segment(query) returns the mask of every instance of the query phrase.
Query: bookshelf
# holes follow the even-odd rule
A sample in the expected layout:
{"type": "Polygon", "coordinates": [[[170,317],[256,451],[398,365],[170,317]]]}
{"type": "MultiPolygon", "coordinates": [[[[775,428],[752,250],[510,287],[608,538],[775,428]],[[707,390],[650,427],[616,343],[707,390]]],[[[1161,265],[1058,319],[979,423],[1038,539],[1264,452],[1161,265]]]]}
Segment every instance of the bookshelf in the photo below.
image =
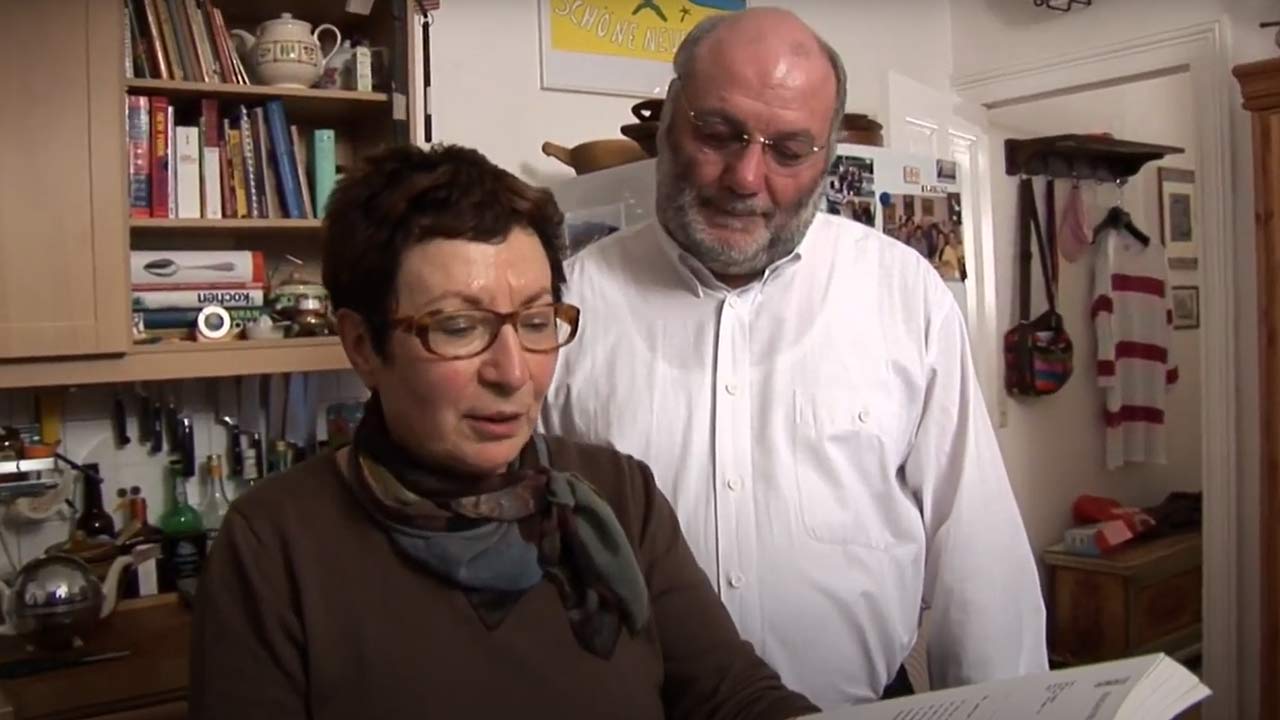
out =
{"type": "MultiPolygon", "coordinates": [[[[338,175],[365,156],[386,146],[429,137],[424,121],[412,111],[423,88],[405,87],[404,77],[421,77],[405,65],[424,62],[414,40],[426,33],[414,0],[378,0],[367,17],[345,12],[346,0],[317,0],[304,4],[282,0],[148,0],[198,8],[218,6],[228,28],[253,33],[263,23],[289,11],[311,24],[334,23],[346,38],[358,38],[383,54],[380,78],[370,90],[303,88],[127,76],[123,63],[130,26],[124,0],[57,0],[7,9],[0,40],[19,48],[69,47],[65,61],[34,66],[12,87],[0,83],[11,102],[0,108],[0,118],[43,130],[41,144],[13,136],[0,142],[0,151],[19,166],[53,165],[50,172],[37,172],[0,187],[0,192],[32,186],[0,200],[0,258],[31,257],[28,263],[0,265],[0,284],[9,288],[6,298],[29,298],[26,317],[8,300],[0,310],[0,389],[282,372],[335,370],[349,367],[339,341],[332,337],[204,342],[168,340],[147,345],[131,340],[129,253],[133,250],[209,251],[250,250],[263,254],[269,280],[280,280],[296,268],[318,283],[323,223],[313,210],[308,216],[200,217],[131,217],[128,125],[116,110],[130,95],[163,98],[175,108],[173,126],[197,126],[207,101],[215,101],[219,120],[243,105],[251,109],[276,100],[304,139],[317,129],[332,129],[338,175]],[[299,266],[286,263],[285,257],[301,259],[299,266]]],[[[294,166],[300,181],[307,171],[294,166]]],[[[326,34],[321,54],[330,48],[326,34]]]]}

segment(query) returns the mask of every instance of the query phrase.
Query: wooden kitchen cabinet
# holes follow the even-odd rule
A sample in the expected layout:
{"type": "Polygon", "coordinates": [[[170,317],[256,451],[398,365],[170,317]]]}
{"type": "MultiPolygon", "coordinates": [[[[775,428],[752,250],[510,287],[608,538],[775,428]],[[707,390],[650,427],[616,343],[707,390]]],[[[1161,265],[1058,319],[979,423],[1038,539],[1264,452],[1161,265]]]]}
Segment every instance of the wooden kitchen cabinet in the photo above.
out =
{"type": "Polygon", "coordinates": [[[123,26],[119,3],[96,0],[42,0],[41,2],[0,2],[0,202],[0,359],[122,353],[128,344],[127,232],[124,179],[124,124],[120,40],[123,26]]]}
{"type": "Polygon", "coordinates": [[[294,258],[302,259],[306,279],[318,280],[323,226],[319,219],[129,218],[126,107],[128,96],[166,97],[183,123],[190,126],[202,99],[215,100],[225,112],[238,105],[253,107],[278,98],[303,132],[311,128],[333,129],[339,173],[380,148],[430,135],[415,101],[424,88],[408,82],[425,59],[418,47],[426,30],[415,0],[377,1],[367,15],[347,11],[344,0],[216,0],[228,27],[250,31],[288,11],[313,24],[333,23],[348,37],[359,37],[385,52],[388,87],[366,92],[125,77],[124,4],[118,0],[0,0],[0,227],[0,389],[346,369],[349,365],[337,337],[133,344],[129,250],[260,250],[267,259],[268,282],[285,280],[294,258]]]}

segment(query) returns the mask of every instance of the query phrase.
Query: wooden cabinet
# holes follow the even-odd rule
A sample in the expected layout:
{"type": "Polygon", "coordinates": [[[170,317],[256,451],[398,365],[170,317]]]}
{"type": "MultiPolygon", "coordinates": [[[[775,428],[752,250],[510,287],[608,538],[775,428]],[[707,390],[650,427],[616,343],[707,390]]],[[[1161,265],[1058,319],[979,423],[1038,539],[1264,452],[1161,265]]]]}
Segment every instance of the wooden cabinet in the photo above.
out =
{"type": "Polygon", "coordinates": [[[1043,553],[1049,573],[1049,646],[1054,664],[1073,665],[1103,661],[1160,651],[1184,661],[1199,655],[1201,643],[1201,537],[1198,533],[1137,542],[1100,558],[1071,555],[1057,545],[1043,553]]]}
{"type": "Polygon", "coordinates": [[[420,88],[405,87],[406,65],[423,60],[408,52],[420,30],[415,0],[379,1],[366,16],[346,11],[345,0],[324,0],[300,5],[294,0],[216,0],[228,26],[253,31],[261,22],[291,11],[312,24],[333,23],[347,36],[367,40],[385,60],[385,77],[396,86],[365,92],[125,77],[124,4],[119,0],[2,1],[0,9],[0,197],[0,391],[6,388],[343,369],[349,366],[337,337],[136,344],[131,337],[129,250],[260,250],[267,258],[268,270],[287,265],[286,258],[301,258],[307,279],[318,280],[323,226],[318,219],[217,219],[129,218],[127,190],[128,169],[125,112],[128,95],[165,97],[176,111],[175,124],[195,125],[202,99],[216,100],[222,112],[279,98],[290,123],[309,129],[333,129],[339,173],[376,149],[412,140],[425,120],[414,115],[420,88]]]}
{"type": "Polygon", "coordinates": [[[0,358],[82,355],[125,352],[128,342],[127,236],[125,196],[121,54],[122,18],[116,3],[96,0],[44,0],[42,2],[0,2],[0,136],[0,358]]]}
{"type": "Polygon", "coordinates": [[[1260,363],[1259,368],[1260,385],[1261,503],[1259,523],[1262,565],[1260,575],[1262,582],[1261,697],[1260,718],[1280,717],[1280,685],[1275,680],[1280,677],[1280,221],[1276,218],[1280,210],[1280,58],[1237,66],[1233,71],[1241,87],[1245,109],[1252,113],[1252,143],[1254,170],[1256,249],[1260,363]]]}

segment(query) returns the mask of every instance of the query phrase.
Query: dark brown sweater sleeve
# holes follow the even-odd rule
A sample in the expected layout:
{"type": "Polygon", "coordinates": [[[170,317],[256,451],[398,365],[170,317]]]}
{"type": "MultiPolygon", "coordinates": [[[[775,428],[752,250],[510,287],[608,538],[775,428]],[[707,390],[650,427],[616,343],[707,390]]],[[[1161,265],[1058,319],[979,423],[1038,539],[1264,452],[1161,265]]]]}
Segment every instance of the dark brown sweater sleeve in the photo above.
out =
{"type": "Polygon", "coordinates": [[[294,609],[298,605],[289,584],[290,571],[280,542],[266,542],[255,534],[248,518],[233,506],[222,524],[199,585],[192,636],[190,715],[192,719],[283,720],[308,717],[301,623],[294,609]]]}
{"type": "Polygon", "coordinates": [[[798,717],[820,711],[804,697],[787,689],[776,674],[740,636],[732,620],[688,546],[672,507],[656,486],[648,466],[634,460],[639,469],[637,507],[640,514],[639,559],[648,586],[652,605],[652,621],[656,624],[664,662],[663,700],[669,718],[707,720],[770,720],[798,717]]]}

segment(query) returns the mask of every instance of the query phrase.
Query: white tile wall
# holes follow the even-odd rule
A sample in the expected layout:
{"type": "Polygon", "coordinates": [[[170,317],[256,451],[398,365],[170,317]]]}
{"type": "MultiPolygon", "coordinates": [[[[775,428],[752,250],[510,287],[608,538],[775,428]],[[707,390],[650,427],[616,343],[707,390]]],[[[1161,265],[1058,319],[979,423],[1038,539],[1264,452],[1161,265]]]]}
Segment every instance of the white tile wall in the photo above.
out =
{"type": "MultiPolygon", "coordinates": [[[[63,436],[60,452],[78,463],[97,462],[106,483],[102,492],[109,511],[116,502],[116,489],[138,485],[148,501],[149,518],[153,524],[165,510],[168,496],[164,483],[168,453],[151,454],[139,441],[135,384],[82,386],[66,389],[63,436]],[[117,449],[110,419],[112,402],[118,392],[124,399],[128,417],[126,425],[131,444],[117,449]]],[[[210,453],[227,454],[228,436],[226,428],[215,421],[220,414],[236,414],[238,392],[235,378],[208,380],[189,380],[140,384],[149,393],[175,397],[181,410],[194,420],[196,452],[201,461],[210,453]]],[[[69,512],[60,513],[47,521],[35,523],[19,518],[1,506],[0,532],[19,565],[43,552],[47,547],[66,538],[73,522],[69,512]]],[[[307,376],[314,388],[317,439],[325,440],[324,409],[331,402],[363,400],[368,394],[356,375],[349,372],[312,373],[307,376]]],[[[0,391],[0,425],[36,423],[35,392],[24,390],[0,391]]],[[[199,505],[205,491],[203,479],[190,481],[188,490],[192,504],[199,505]]],[[[79,506],[82,496],[78,473],[64,476],[75,483],[75,501],[79,506]]],[[[9,575],[8,561],[0,554],[0,575],[9,575]]],[[[244,488],[227,486],[227,491],[233,497],[244,488]]],[[[117,528],[122,522],[122,515],[116,512],[117,528]]]]}

